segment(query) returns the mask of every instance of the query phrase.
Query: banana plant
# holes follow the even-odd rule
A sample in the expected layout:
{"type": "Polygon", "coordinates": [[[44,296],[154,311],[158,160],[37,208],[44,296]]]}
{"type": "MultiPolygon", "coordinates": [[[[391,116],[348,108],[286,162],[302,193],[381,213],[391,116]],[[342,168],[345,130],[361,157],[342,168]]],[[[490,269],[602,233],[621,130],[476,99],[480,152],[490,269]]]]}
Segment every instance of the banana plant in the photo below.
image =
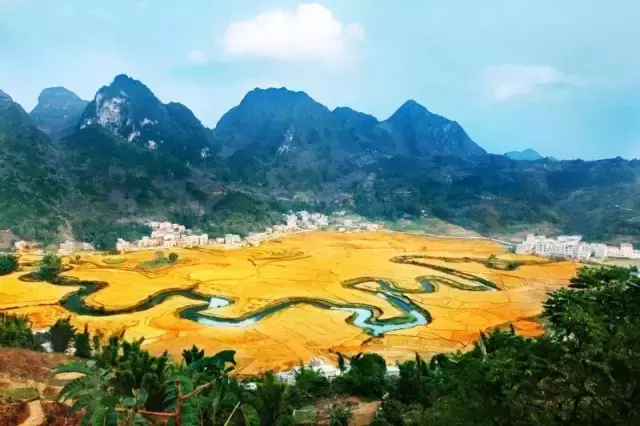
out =
{"type": "MultiPolygon", "coordinates": [[[[188,365],[186,370],[187,374],[179,374],[172,377],[166,383],[166,390],[165,406],[175,412],[175,417],[169,420],[169,425],[184,426],[196,426],[204,423],[205,418],[216,419],[223,400],[229,387],[229,375],[235,368],[235,351],[227,350],[218,353],[213,356],[195,360],[188,365]]],[[[235,408],[231,415],[235,414],[235,408]]]]}
{"type": "Polygon", "coordinates": [[[119,398],[110,393],[109,383],[113,378],[112,373],[108,370],[98,367],[95,361],[89,361],[85,364],[75,363],[56,367],[55,374],[66,373],[74,373],[82,375],[68,382],[60,391],[57,397],[58,401],[63,402],[72,401],[71,412],[85,411],[80,425],[85,426],[89,424],[111,426],[117,425],[120,418],[117,408],[120,402],[119,398]]]}
{"type": "MultiPolygon", "coordinates": [[[[100,367],[96,361],[89,361],[85,364],[75,363],[56,367],[55,374],[64,373],[75,373],[81,375],[68,382],[58,394],[58,402],[72,402],[71,411],[84,413],[81,422],[82,426],[96,425],[109,426],[136,426],[149,425],[151,420],[164,420],[168,425],[183,426],[198,426],[206,423],[207,419],[216,420],[229,387],[229,374],[235,367],[235,351],[222,351],[215,355],[195,361],[190,366],[174,369],[174,375],[164,384],[165,392],[164,411],[150,411],[145,409],[149,395],[145,389],[134,389],[129,396],[124,395],[112,384],[116,376],[111,370],[100,367]]],[[[249,423],[246,414],[250,408],[238,401],[224,424],[228,424],[239,408],[249,423]]]]}

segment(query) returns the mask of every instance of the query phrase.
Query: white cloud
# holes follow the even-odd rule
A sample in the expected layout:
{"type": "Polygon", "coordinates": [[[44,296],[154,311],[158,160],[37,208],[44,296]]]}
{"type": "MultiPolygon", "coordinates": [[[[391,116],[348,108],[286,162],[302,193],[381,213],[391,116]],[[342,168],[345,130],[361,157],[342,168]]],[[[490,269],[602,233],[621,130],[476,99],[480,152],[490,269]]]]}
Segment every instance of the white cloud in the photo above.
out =
{"type": "Polygon", "coordinates": [[[192,63],[200,64],[206,62],[207,58],[205,54],[200,50],[196,49],[194,49],[189,52],[187,56],[188,61],[192,63]]]}
{"type": "Polygon", "coordinates": [[[288,61],[297,60],[318,61],[328,63],[339,62],[347,58],[350,45],[364,41],[364,30],[361,24],[355,23],[344,25],[333,16],[331,10],[317,3],[300,4],[294,11],[277,9],[265,12],[247,20],[231,23],[226,30],[223,41],[226,52],[240,56],[256,56],[288,61]]]}
{"type": "Polygon", "coordinates": [[[486,70],[485,77],[486,83],[492,100],[500,102],[508,101],[517,98],[538,95],[541,90],[552,85],[566,85],[575,86],[581,84],[581,78],[567,74],[549,65],[499,65],[491,67],[486,70]]]}

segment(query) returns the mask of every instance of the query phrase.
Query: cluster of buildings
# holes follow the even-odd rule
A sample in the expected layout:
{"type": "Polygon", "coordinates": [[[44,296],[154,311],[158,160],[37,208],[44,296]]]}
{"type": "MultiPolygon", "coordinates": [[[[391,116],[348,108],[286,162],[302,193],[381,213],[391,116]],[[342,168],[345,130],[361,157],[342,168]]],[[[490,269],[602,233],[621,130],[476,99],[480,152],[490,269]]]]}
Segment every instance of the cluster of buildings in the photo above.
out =
{"type": "Polygon", "coordinates": [[[58,253],[62,255],[67,255],[76,251],[90,251],[95,250],[92,244],[84,242],[77,242],[68,240],[62,243],[61,243],[59,248],[58,253]]]}
{"type": "Polygon", "coordinates": [[[329,217],[319,213],[310,213],[306,211],[299,212],[291,213],[284,216],[286,224],[279,224],[272,227],[266,227],[265,232],[257,233],[250,233],[245,239],[246,244],[254,246],[258,246],[263,241],[288,233],[317,230],[329,226],[329,217]]]}
{"type": "MultiPolygon", "coordinates": [[[[145,223],[151,228],[151,234],[135,241],[128,241],[122,238],[118,238],[116,244],[116,250],[122,252],[156,249],[186,248],[211,245],[224,246],[228,248],[234,248],[248,245],[253,246],[258,246],[264,241],[280,237],[285,234],[323,229],[329,226],[329,216],[319,213],[311,213],[307,211],[300,211],[284,215],[284,223],[268,227],[262,232],[250,233],[245,239],[236,234],[228,234],[215,238],[210,238],[208,234],[201,234],[190,231],[185,226],[167,221],[150,221],[145,223]]],[[[339,231],[344,232],[375,231],[379,229],[378,224],[340,217],[339,222],[332,225],[339,231]]],[[[61,244],[58,251],[59,255],[68,255],[77,251],[91,251],[96,249],[89,243],[72,241],[68,240],[61,244]]],[[[17,252],[34,251],[34,243],[23,241],[17,241],[14,248],[17,252]]],[[[344,216],[345,212],[339,212],[337,216],[344,216]]]]}
{"type": "Polygon", "coordinates": [[[313,230],[328,226],[329,222],[328,216],[318,213],[310,213],[306,211],[301,211],[299,212],[285,215],[286,225],[277,225],[273,228],[277,231],[283,232],[299,230],[313,230]]]}
{"type": "Polygon", "coordinates": [[[14,251],[18,252],[19,253],[31,251],[34,251],[38,249],[38,245],[36,243],[22,240],[21,240],[14,242],[14,251]]]}
{"type": "Polygon", "coordinates": [[[148,222],[147,224],[152,230],[152,234],[136,241],[132,242],[119,238],[117,242],[116,249],[121,252],[158,248],[191,247],[211,245],[223,245],[230,248],[239,247],[246,245],[257,246],[263,241],[288,233],[306,230],[315,230],[327,226],[329,221],[326,215],[304,211],[284,215],[286,224],[281,224],[266,228],[265,232],[251,233],[244,239],[238,234],[227,234],[223,237],[211,238],[206,234],[192,234],[185,226],[169,222],[148,222]]]}
{"type": "Polygon", "coordinates": [[[577,235],[569,236],[560,236],[556,238],[549,238],[543,235],[538,236],[533,234],[529,234],[524,241],[516,246],[516,253],[523,254],[533,254],[548,257],[567,258],[580,260],[614,258],[633,259],[640,259],[640,250],[635,250],[632,244],[620,244],[620,246],[611,246],[600,243],[589,243],[582,240],[582,236],[577,235]]]}
{"type": "Polygon", "coordinates": [[[379,229],[379,225],[375,223],[367,222],[361,222],[355,221],[351,219],[344,219],[338,229],[339,232],[344,232],[353,231],[357,232],[362,231],[376,231],[379,229]]]}
{"type": "Polygon", "coordinates": [[[188,231],[185,226],[169,222],[160,222],[152,221],[146,223],[152,229],[151,236],[146,236],[139,240],[132,242],[127,241],[119,237],[116,244],[116,250],[123,252],[130,251],[154,248],[164,248],[187,247],[203,246],[209,244],[209,238],[207,234],[193,234],[188,231]]]}

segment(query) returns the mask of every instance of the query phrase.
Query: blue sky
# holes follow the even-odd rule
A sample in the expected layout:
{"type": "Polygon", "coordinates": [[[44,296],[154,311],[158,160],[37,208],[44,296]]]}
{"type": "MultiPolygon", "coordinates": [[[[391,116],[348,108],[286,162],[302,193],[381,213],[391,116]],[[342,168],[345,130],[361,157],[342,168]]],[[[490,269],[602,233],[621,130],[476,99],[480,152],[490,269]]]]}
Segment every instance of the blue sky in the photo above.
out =
{"type": "Polygon", "coordinates": [[[430,110],[460,122],[474,140],[493,153],[532,147],[543,154],[565,158],[640,157],[640,24],[640,3],[636,0],[446,0],[328,0],[320,2],[257,0],[210,1],[200,0],[0,0],[0,87],[28,110],[35,105],[38,93],[45,87],[63,85],[88,100],[117,74],[125,73],[146,83],[164,102],[177,101],[187,104],[206,125],[212,126],[253,87],[281,86],[304,91],[330,108],[347,105],[385,120],[407,99],[415,99],[430,110]]]}

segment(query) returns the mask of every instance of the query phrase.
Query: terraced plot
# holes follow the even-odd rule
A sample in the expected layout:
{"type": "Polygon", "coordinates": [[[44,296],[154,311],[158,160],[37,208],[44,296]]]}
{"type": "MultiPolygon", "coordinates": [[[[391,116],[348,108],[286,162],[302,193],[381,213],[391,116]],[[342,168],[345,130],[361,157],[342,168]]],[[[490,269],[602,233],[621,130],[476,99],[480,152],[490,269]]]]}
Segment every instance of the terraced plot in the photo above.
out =
{"type": "Polygon", "coordinates": [[[241,372],[254,373],[269,368],[284,368],[315,356],[332,357],[335,352],[377,351],[390,359],[410,358],[416,351],[424,354],[465,349],[481,330],[514,322],[517,329],[526,334],[540,333],[540,328],[531,318],[539,314],[547,292],[567,284],[578,265],[568,262],[549,263],[539,258],[506,254],[499,245],[487,241],[428,238],[406,234],[381,232],[346,234],[318,232],[294,235],[253,248],[226,251],[207,248],[174,251],[180,256],[178,262],[147,270],[140,269],[137,265],[151,259],[153,252],[140,252],[117,256],[85,255],[64,274],[66,286],[24,281],[29,269],[0,279],[0,308],[30,315],[36,327],[46,327],[58,318],[70,315],[73,323],[107,335],[125,329],[129,338],[145,337],[145,346],[152,352],[169,351],[176,355],[194,343],[210,352],[232,347],[238,351],[241,372]],[[483,262],[493,254],[496,265],[515,260],[522,263],[517,269],[508,271],[501,267],[488,268],[483,262]]]}

